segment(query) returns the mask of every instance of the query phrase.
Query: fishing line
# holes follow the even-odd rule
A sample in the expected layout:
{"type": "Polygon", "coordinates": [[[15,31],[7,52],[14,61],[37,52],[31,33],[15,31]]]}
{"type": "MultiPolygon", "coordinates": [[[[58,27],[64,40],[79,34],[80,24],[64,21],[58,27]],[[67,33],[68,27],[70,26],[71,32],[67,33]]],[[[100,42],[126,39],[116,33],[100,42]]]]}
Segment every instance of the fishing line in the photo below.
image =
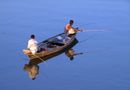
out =
{"type": "Polygon", "coordinates": [[[92,35],[87,38],[83,40],[79,41],[79,43],[82,43],[87,41],[95,37],[97,35],[95,34],[93,35],[92,35]]]}

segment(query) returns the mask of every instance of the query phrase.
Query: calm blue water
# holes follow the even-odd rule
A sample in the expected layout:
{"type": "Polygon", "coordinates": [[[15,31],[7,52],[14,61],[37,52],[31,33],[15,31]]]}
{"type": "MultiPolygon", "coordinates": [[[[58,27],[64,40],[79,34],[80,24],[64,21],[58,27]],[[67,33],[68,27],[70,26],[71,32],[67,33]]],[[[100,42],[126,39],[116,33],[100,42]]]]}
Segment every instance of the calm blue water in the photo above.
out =
{"type": "Polygon", "coordinates": [[[0,61],[1,59],[0,68],[0,90],[47,90],[130,90],[130,11],[130,0],[20,0],[0,0],[0,48],[1,46],[0,55],[0,61]],[[90,30],[108,30],[101,32],[89,32],[79,33],[77,36],[78,40],[81,41],[87,39],[87,41],[77,44],[74,48],[76,52],[84,52],[88,51],[88,53],[82,55],[76,56],[72,62],[63,54],[60,55],[51,59],[45,63],[39,64],[40,68],[40,72],[36,80],[32,81],[29,77],[27,73],[23,69],[24,64],[28,63],[28,58],[22,53],[22,49],[26,48],[27,42],[31,33],[36,35],[38,41],[40,41],[57,34],[62,32],[65,26],[71,18],[75,20],[74,26],[90,30]]]}

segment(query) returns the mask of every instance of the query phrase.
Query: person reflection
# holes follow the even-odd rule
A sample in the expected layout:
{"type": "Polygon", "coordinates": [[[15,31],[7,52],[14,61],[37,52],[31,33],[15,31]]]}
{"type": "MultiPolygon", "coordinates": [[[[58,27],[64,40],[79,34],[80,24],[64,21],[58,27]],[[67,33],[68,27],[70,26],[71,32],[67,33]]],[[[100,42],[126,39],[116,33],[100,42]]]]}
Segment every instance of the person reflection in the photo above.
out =
{"type": "Polygon", "coordinates": [[[25,64],[23,69],[28,72],[29,76],[32,80],[35,80],[37,75],[39,74],[39,66],[36,64],[32,64],[28,63],[30,64],[25,64]]]}
{"type": "Polygon", "coordinates": [[[69,60],[73,60],[74,58],[74,53],[75,53],[73,49],[68,49],[70,50],[65,51],[65,55],[71,59],[69,60]]]}
{"type": "Polygon", "coordinates": [[[80,52],[82,53],[77,53],[72,49],[68,49],[70,50],[65,51],[65,55],[71,59],[69,60],[74,60],[74,56],[79,55],[84,53],[80,52]]]}

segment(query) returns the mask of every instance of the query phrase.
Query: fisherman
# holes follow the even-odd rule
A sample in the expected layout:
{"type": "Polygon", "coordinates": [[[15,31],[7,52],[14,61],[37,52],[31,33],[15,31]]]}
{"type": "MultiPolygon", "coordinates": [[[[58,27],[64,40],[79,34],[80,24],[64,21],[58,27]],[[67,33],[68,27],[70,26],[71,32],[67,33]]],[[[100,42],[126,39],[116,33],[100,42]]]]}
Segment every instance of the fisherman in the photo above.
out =
{"type": "Polygon", "coordinates": [[[30,50],[32,54],[35,54],[38,50],[37,44],[39,43],[35,40],[35,35],[32,34],[29,41],[28,40],[28,44],[27,48],[30,50]]]}
{"type": "Polygon", "coordinates": [[[69,22],[65,27],[65,31],[63,32],[68,33],[66,34],[70,37],[78,32],[82,32],[82,30],[78,30],[78,29],[72,27],[72,26],[74,23],[73,19],[72,21],[71,19],[69,22]]]}

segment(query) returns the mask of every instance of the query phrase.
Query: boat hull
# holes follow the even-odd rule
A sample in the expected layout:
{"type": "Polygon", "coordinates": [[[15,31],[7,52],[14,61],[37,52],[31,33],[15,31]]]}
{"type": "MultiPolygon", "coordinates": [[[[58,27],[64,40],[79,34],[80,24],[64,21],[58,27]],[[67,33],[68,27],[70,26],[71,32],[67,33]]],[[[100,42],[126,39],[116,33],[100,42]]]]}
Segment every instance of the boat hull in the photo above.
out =
{"type": "MultiPolygon", "coordinates": [[[[59,47],[59,48],[54,49],[56,50],[49,51],[45,51],[38,53],[37,53],[34,55],[30,54],[32,55],[28,54],[30,55],[26,55],[30,58],[30,60],[40,59],[41,61],[44,60],[44,61],[56,56],[63,53],[64,52],[68,50],[74,46],[78,43],[78,41],[75,36],[77,35],[73,35],[69,41],[68,40],[67,44],[64,45],[59,47]]],[[[49,40],[52,39],[50,38],[46,40],[41,43],[44,43],[49,40]]],[[[58,34],[60,35],[64,34],[63,32],[62,34],[58,34]]],[[[57,37],[55,36],[53,37],[52,38],[57,37]]],[[[57,36],[58,36],[58,35],[57,34],[57,36]]]]}

